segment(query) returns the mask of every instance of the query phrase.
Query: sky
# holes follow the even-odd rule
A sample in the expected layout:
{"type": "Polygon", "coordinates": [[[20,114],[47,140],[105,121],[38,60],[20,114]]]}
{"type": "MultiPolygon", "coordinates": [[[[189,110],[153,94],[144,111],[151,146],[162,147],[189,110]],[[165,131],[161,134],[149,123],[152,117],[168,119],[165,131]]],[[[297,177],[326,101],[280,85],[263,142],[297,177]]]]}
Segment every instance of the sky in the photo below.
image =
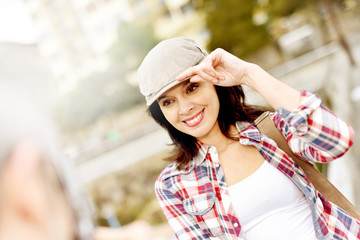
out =
{"type": "Polygon", "coordinates": [[[23,44],[31,44],[36,42],[36,31],[22,0],[0,0],[0,42],[13,42],[23,44]]]}

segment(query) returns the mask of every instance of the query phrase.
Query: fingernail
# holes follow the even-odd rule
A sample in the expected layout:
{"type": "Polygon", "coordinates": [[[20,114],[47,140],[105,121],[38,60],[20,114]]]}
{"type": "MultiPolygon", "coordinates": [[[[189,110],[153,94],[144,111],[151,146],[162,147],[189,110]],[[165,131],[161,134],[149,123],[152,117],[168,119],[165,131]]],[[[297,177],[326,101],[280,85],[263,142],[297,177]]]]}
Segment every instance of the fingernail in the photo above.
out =
{"type": "Polygon", "coordinates": [[[226,79],[222,76],[218,77],[219,80],[223,80],[226,79]]]}

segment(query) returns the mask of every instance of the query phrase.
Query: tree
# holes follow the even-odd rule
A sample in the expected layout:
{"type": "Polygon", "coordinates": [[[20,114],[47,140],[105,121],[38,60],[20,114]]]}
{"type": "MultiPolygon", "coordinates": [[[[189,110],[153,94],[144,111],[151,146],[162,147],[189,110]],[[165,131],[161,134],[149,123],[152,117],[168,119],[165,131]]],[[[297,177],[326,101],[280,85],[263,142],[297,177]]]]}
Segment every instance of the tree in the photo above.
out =
{"type": "Polygon", "coordinates": [[[269,0],[269,1],[266,7],[268,12],[270,21],[274,18],[288,16],[292,14],[297,10],[303,8],[307,7],[307,0],[294,0],[290,1],[286,0],[269,0]]]}
{"type": "Polygon", "coordinates": [[[254,52],[267,45],[273,43],[268,31],[271,22],[277,18],[290,15],[300,8],[304,8],[307,4],[307,0],[295,0],[291,1],[285,0],[240,0],[236,1],[228,0],[197,0],[197,6],[198,10],[203,12],[206,17],[206,27],[210,34],[210,40],[207,47],[211,50],[220,47],[231,52],[239,57],[244,57],[249,54],[254,52]],[[266,15],[266,20],[260,23],[255,23],[254,18],[254,14],[260,10],[266,15]]]}
{"type": "Polygon", "coordinates": [[[253,21],[253,13],[257,0],[240,0],[236,1],[230,0],[204,0],[199,6],[200,11],[204,12],[206,16],[206,26],[210,34],[210,40],[207,47],[212,50],[218,47],[220,47],[240,57],[242,57],[250,53],[267,44],[269,40],[266,30],[266,26],[262,25],[255,25],[253,21]]]}

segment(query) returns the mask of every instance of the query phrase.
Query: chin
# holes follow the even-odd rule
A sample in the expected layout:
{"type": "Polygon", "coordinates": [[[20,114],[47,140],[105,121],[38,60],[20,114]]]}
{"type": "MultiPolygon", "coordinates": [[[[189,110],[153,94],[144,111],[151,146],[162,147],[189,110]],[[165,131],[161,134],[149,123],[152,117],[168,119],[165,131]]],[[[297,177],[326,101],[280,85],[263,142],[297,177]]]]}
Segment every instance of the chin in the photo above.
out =
{"type": "Polygon", "coordinates": [[[205,129],[198,129],[195,131],[189,131],[189,133],[188,134],[198,139],[201,138],[205,137],[209,132],[209,130],[207,129],[203,130],[205,129]]]}

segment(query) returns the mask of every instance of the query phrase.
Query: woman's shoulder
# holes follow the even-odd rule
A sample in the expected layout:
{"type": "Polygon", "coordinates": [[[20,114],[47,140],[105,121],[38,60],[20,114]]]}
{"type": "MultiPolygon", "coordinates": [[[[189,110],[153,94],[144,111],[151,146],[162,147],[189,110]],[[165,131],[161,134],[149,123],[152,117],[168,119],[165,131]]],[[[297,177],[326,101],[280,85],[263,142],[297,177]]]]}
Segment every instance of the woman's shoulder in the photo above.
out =
{"type": "MultiPolygon", "coordinates": [[[[175,178],[179,176],[180,175],[189,175],[197,165],[201,163],[195,159],[192,159],[189,163],[184,166],[180,166],[175,162],[173,162],[166,166],[159,175],[155,183],[155,187],[158,188],[165,185],[169,188],[178,180],[175,180],[174,182],[173,178],[175,178]]],[[[200,158],[202,156],[196,156],[200,158]]]]}
{"type": "Polygon", "coordinates": [[[253,125],[254,124],[249,123],[251,122],[245,121],[236,121],[235,124],[237,131],[240,132],[244,131],[244,130],[253,125]]]}
{"type": "Polygon", "coordinates": [[[169,164],[161,171],[161,172],[157,179],[157,181],[162,181],[168,178],[174,174],[176,172],[177,172],[176,164],[177,163],[173,162],[169,164]]]}
{"type": "Polygon", "coordinates": [[[175,183],[179,180],[173,179],[177,176],[182,174],[186,174],[187,172],[186,170],[182,168],[178,168],[176,163],[174,162],[166,166],[162,171],[158,177],[155,182],[155,191],[157,195],[162,195],[165,191],[176,192],[178,184],[175,183]]]}
{"type": "Polygon", "coordinates": [[[172,177],[182,174],[186,174],[190,171],[189,170],[187,167],[178,167],[178,165],[176,162],[172,162],[164,168],[158,177],[156,181],[159,182],[159,181],[162,182],[167,180],[172,177]]]}

